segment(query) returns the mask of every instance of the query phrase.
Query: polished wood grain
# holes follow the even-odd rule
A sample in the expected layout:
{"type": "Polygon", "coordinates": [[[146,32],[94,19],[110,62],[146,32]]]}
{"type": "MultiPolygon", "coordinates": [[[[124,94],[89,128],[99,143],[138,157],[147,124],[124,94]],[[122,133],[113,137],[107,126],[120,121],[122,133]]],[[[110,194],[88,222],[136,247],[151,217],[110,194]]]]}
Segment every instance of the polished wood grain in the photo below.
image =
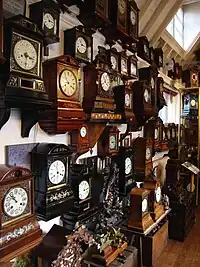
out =
{"type": "Polygon", "coordinates": [[[156,267],[199,267],[200,265],[200,230],[199,226],[200,220],[200,208],[198,208],[196,212],[196,223],[191,230],[191,231],[185,241],[186,242],[182,242],[171,240],[169,240],[168,244],[165,248],[163,252],[156,262],[157,263],[153,266],[156,267]]]}

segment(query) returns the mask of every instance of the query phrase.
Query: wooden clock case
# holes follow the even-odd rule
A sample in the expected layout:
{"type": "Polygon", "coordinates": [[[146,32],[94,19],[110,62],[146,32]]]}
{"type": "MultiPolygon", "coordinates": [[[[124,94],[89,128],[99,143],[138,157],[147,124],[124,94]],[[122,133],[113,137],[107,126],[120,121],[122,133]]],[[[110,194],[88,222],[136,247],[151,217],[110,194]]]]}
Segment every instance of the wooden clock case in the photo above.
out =
{"type": "Polygon", "coordinates": [[[190,87],[194,88],[199,87],[199,71],[195,69],[189,69],[184,71],[183,72],[183,77],[182,79],[186,86],[186,87],[190,87]]]}
{"type": "Polygon", "coordinates": [[[168,139],[167,135],[168,131],[168,127],[165,125],[163,125],[162,141],[162,151],[164,151],[168,150],[168,139]]]}
{"type": "Polygon", "coordinates": [[[155,48],[154,52],[155,50],[155,64],[156,64],[158,68],[162,68],[163,66],[163,52],[162,48],[155,48]]]}
{"type": "Polygon", "coordinates": [[[64,55],[59,57],[48,60],[43,63],[43,68],[45,85],[49,95],[50,99],[53,103],[52,107],[43,114],[43,118],[39,121],[40,127],[49,134],[63,134],[74,129],[76,129],[83,124],[86,119],[86,115],[83,111],[81,103],[79,97],[80,92],[79,83],[79,65],[72,57],[68,55],[64,55]],[[61,89],[59,79],[64,71],[68,71],[72,72],[75,77],[76,84],[77,88],[74,94],[68,97],[61,89]]]}
{"type": "Polygon", "coordinates": [[[133,228],[138,231],[142,233],[144,233],[146,229],[147,229],[154,223],[150,214],[149,209],[149,205],[150,191],[143,188],[133,188],[130,194],[131,204],[129,219],[128,223],[128,227],[133,228]],[[142,211],[142,202],[145,198],[146,199],[148,204],[147,203],[148,207],[147,207],[145,212],[142,211]]]}
{"type": "Polygon", "coordinates": [[[140,35],[139,40],[137,44],[137,48],[138,56],[144,60],[150,63],[150,48],[148,38],[145,36],[141,36],[140,35]]]}
{"type": "Polygon", "coordinates": [[[164,96],[164,79],[162,77],[158,77],[157,80],[157,109],[158,113],[165,105],[166,107],[166,102],[164,96]]]}
{"type": "Polygon", "coordinates": [[[1,65],[4,61],[3,48],[3,1],[1,1],[0,4],[0,63],[1,65]]]}
{"type": "Polygon", "coordinates": [[[164,127],[163,122],[159,116],[158,118],[157,116],[155,125],[154,138],[154,150],[155,152],[159,152],[162,151],[162,145],[163,133],[164,127]]]}
{"type": "Polygon", "coordinates": [[[159,181],[153,180],[151,181],[145,181],[143,185],[143,189],[144,188],[150,191],[150,212],[152,217],[154,221],[158,220],[164,213],[164,207],[161,202],[162,198],[161,197],[159,202],[157,202],[156,197],[156,191],[159,190],[160,190],[161,193],[161,186],[159,181]]]}
{"type": "Polygon", "coordinates": [[[0,263],[4,263],[9,261],[14,258],[24,254],[29,251],[40,243],[42,239],[42,233],[40,229],[39,225],[34,214],[34,180],[33,175],[30,170],[20,167],[12,166],[14,167],[3,165],[3,163],[0,167],[0,198],[1,202],[0,209],[0,238],[1,242],[0,249],[0,263]],[[4,213],[3,204],[4,199],[6,194],[10,189],[15,187],[19,187],[23,188],[27,190],[28,198],[28,203],[27,208],[30,210],[24,214],[17,218],[10,220],[9,216],[4,213]]]}

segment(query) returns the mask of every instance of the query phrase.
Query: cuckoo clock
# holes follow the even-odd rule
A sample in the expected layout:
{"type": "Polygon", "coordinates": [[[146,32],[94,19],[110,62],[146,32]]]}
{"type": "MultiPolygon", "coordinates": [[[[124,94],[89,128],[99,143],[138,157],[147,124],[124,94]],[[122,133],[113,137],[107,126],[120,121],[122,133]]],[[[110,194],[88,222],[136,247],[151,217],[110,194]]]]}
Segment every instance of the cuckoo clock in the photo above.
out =
{"type": "Polygon", "coordinates": [[[150,192],[150,212],[152,217],[154,221],[158,220],[164,213],[164,207],[162,204],[162,195],[161,186],[159,181],[151,180],[153,181],[145,181],[143,185],[143,188],[149,190],[150,192]]]}
{"type": "Polygon", "coordinates": [[[0,64],[4,61],[3,52],[3,1],[1,1],[0,6],[0,64]]]}
{"type": "Polygon", "coordinates": [[[110,61],[109,62],[108,57],[107,50],[103,47],[99,47],[99,52],[97,56],[94,64],[89,64],[83,68],[84,74],[84,88],[83,107],[88,116],[91,121],[95,121],[104,122],[111,121],[116,122],[121,120],[122,118],[121,114],[115,113],[116,105],[114,101],[113,87],[118,85],[119,81],[118,80],[118,76],[113,74],[110,61]]]}
{"type": "Polygon", "coordinates": [[[99,29],[103,28],[111,24],[111,22],[109,19],[109,0],[85,0],[84,2],[82,1],[80,5],[80,15],[78,16],[79,20],[83,23],[86,28],[99,29]]]}
{"type": "Polygon", "coordinates": [[[155,51],[155,62],[158,68],[162,68],[163,66],[163,52],[162,48],[157,48],[153,51],[155,51]]]}
{"type": "Polygon", "coordinates": [[[69,209],[72,204],[74,199],[72,190],[69,184],[69,171],[70,157],[72,153],[66,145],[60,144],[44,143],[40,143],[32,150],[31,155],[31,168],[35,176],[35,210],[39,218],[47,221],[56,217],[60,215],[64,212],[69,209]]]}
{"type": "Polygon", "coordinates": [[[154,135],[154,148],[155,152],[160,152],[162,149],[162,145],[163,129],[163,121],[158,117],[157,116],[156,121],[154,135]]]}
{"type": "Polygon", "coordinates": [[[88,62],[92,62],[93,58],[93,42],[92,31],[87,31],[84,27],[80,26],[69,29],[68,29],[64,31],[64,55],[68,54],[70,55],[78,61],[88,63],[88,62]]]}
{"type": "Polygon", "coordinates": [[[157,110],[160,111],[166,104],[166,102],[164,96],[164,79],[162,77],[158,77],[157,80],[157,110]]]}
{"type": "Polygon", "coordinates": [[[22,136],[28,136],[29,132],[32,127],[38,120],[39,110],[44,110],[50,105],[44,84],[41,67],[42,61],[42,54],[43,36],[36,24],[27,18],[19,15],[6,20],[4,24],[4,52],[6,60],[4,64],[0,65],[0,69],[2,77],[0,88],[4,102],[3,104],[8,108],[22,108],[22,136]]]}
{"type": "Polygon", "coordinates": [[[110,61],[111,65],[112,72],[116,74],[120,74],[120,53],[114,48],[112,48],[108,50],[107,49],[108,59],[110,61]]]}
{"type": "Polygon", "coordinates": [[[119,168],[119,191],[121,195],[126,196],[128,196],[127,195],[136,184],[134,174],[134,166],[133,162],[134,158],[134,152],[132,147],[127,148],[123,147],[120,147],[119,149],[119,153],[115,156],[113,158],[114,160],[117,164],[119,168]]]}
{"type": "Polygon", "coordinates": [[[103,157],[115,155],[119,150],[119,130],[115,127],[107,126],[104,130],[104,131],[99,140],[98,141],[97,148],[98,152],[98,156],[103,157]]]}
{"type": "Polygon", "coordinates": [[[150,227],[154,223],[150,214],[150,191],[143,188],[133,188],[130,194],[130,205],[131,205],[130,209],[130,213],[128,223],[129,228],[133,228],[137,231],[141,232],[142,233],[150,227]]]}
{"type": "Polygon", "coordinates": [[[142,36],[138,38],[140,39],[139,40],[137,44],[138,56],[147,61],[148,62],[150,62],[150,51],[149,42],[146,36],[142,36]]]}
{"type": "Polygon", "coordinates": [[[45,85],[47,89],[50,98],[53,103],[52,108],[48,110],[43,114],[43,118],[40,122],[40,125],[43,130],[50,134],[58,134],[65,133],[68,131],[79,128],[84,122],[86,118],[85,114],[83,111],[80,98],[79,73],[79,66],[75,60],[71,56],[65,55],[59,57],[48,60],[43,63],[43,68],[45,85]]]}
{"type": "Polygon", "coordinates": [[[51,44],[59,42],[59,34],[60,16],[60,12],[58,4],[52,0],[44,0],[30,5],[30,19],[35,22],[42,31],[43,31],[45,40],[45,45],[51,44]]]}
{"type": "Polygon", "coordinates": [[[149,138],[150,139],[139,137],[138,137],[134,140],[133,145],[135,153],[134,160],[134,164],[135,180],[138,181],[142,181],[151,179],[152,171],[153,167],[152,163],[153,149],[153,143],[151,139],[149,138]]]}
{"type": "Polygon", "coordinates": [[[0,165],[0,199],[1,203],[0,208],[0,215],[1,219],[0,224],[0,238],[1,242],[0,251],[0,262],[8,262],[12,259],[19,256],[24,254],[29,251],[40,243],[42,239],[42,233],[40,230],[39,225],[34,214],[34,178],[32,173],[27,169],[21,167],[13,166],[0,165]]]}

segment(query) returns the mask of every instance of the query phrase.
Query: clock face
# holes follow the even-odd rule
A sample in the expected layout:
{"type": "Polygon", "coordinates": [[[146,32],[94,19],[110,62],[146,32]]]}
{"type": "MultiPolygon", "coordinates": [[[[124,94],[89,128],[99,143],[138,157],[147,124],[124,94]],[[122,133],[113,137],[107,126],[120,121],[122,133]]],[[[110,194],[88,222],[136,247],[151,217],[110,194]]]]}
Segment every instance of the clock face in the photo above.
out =
{"type": "Polygon", "coordinates": [[[116,57],[112,55],[111,57],[111,61],[112,69],[116,70],[117,68],[117,61],[116,57]]]}
{"type": "Polygon", "coordinates": [[[115,149],[116,145],[116,141],[117,143],[116,138],[114,135],[110,135],[109,142],[109,147],[111,150],[115,149]]]}
{"type": "Polygon", "coordinates": [[[126,7],[126,2],[123,0],[118,0],[118,6],[119,12],[123,15],[125,13],[126,7]]]}
{"type": "Polygon", "coordinates": [[[35,48],[32,43],[27,40],[20,39],[22,40],[17,41],[14,47],[13,55],[14,53],[14,58],[19,67],[26,71],[31,70],[36,66],[37,62],[37,53],[35,48]]]}
{"type": "Polygon", "coordinates": [[[137,74],[137,69],[135,64],[133,63],[131,63],[131,74],[136,76],[137,74]]]}
{"type": "Polygon", "coordinates": [[[144,44],[144,51],[147,56],[149,53],[148,49],[146,44],[144,44]]]}
{"type": "Polygon", "coordinates": [[[157,141],[158,137],[158,134],[159,132],[157,128],[156,127],[154,137],[157,141]]]}
{"type": "Polygon", "coordinates": [[[167,133],[168,139],[170,139],[171,135],[170,131],[169,129],[167,133]]]}
{"type": "Polygon", "coordinates": [[[130,107],[130,102],[131,104],[130,99],[130,95],[129,94],[125,94],[125,105],[126,107],[130,107]]]}
{"type": "Polygon", "coordinates": [[[147,210],[148,206],[148,202],[146,198],[144,200],[143,198],[142,205],[142,211],[144,214],[147,210]]]}
{"type": "Polygon", "coordinates": [[[190,103],[192,107],[195,107],[196,106],[196,102],[193,98],[190,103]]]}
{"type": "Polygon", "coordinates": [[[47,14],[44,14],[43,20],[44,24],[46,27],[47,28],[50,30],[54,28],[55,24],[55,22],[53,16],[49,13],[45,13],[47,14]]]}
{"type": "Polygon", "coordinates": [[[127,61],[125,59],[121,59],[121,68],[122,72],[127,73],[127,61]]]}
{"type": "Polygon", "coordinates": [[[101,84],[102,88],[104,91],[108,91],[110,89],[111,83],[110,78],[108,74],[109,73],[104,72],[101,76],[101,84]]]}
{"type": "Polygon", "coordinates": [[[88,197],[90,192],[90,188],[89,183],[85,180],[83,181],[79,184],[79,198],[80,200],[84,200],[88,197]]]}
{"type": "Polygon", "coordinates": [[[147,104],[149,100],[149,93],[147,89],[145,89],[144,94],[144,99],[147,104]]]}
{"type": "Polygon", "coordinates": [[[75,94],[77,90],[77,80],[73,72],[69,70],[65,70],[61,73],[60,78],[60,87],[63,92],[65,95],[70,97],[71,96],[75,94]]]}
{"type": "Polygon", "coordinates": [[[153,78],[151,78],[151,87],[153,90],[155,86],[155,82],[153,78]]]}
{"type": "Polygon", "coordinates": [[[149,160],[151,157],[151,151],[149,147],[147,147],[146,150],[146,160],[149,160]]]}
{"type": "Polygon", "coordinates": [[[137,25],[136,24],[136,13],[132,10],[130,13],[130,19],[133,26],[137,25]]]}
{"type": "Polygon", "coordinates": [[[63,162],[59,160],[57,160],[52,163],[51,164],[49,168],[48,174],[50,182],[54,185],[56,185],[60,184],[63,179],[64,179],[65,173],[65,166],[63,162]]]}
{"type": "Polygon", "coordinates": [[[80,135],[83,139],[87,134],[87,130],[85,126],[83,126],[80,130],[80,135]]]}
{"type": "Polygon", "coordinates": [[[3,207],[5,212],[7,215],[8,216],[14,218],[22,215],[24,212],[28,204],[28,195],[25,189],[20,187],[13,187],[15,188],[11,188],[5,196],[3,203],[3,207]]]}
{"type": "Polygon", "coordinates": [[[163,131],[163,141],[165,138],[165,131],[163,131]]]}
{"type": "Polygon", "coordinates": [[[156,201],[157,203],[161,201],[161,188],[159,187],[157,187],[156,191],[155,195],[156,193],[156,201]]]}
{"type": "Polygon", "coordinates": [[[127,175],[131,173],[132,167],[132,162],[130,158],[128,156],[125,160],[125,174],[127,175]]]}
{"type": "Polygon", "coordinates": [[[87,48],[87,44],[84,38],[82,37],[78,37],[76,41],[76,48],[77,50],[80,54],[84,54],[86,52],[87,48]]]}

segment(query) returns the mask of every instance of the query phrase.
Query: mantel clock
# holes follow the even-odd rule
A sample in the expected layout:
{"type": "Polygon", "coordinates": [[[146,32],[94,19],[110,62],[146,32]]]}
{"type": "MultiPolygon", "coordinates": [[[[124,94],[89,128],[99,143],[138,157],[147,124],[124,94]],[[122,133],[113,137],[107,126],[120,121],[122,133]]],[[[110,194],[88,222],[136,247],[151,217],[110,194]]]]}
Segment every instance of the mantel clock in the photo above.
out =
{"type": "Polygon", "coordinates": [[[150,191],[143,188],[133,188],[130,194],[130,203],[131,201],[130,213],[128,223],[128,227],[133,228],[138,231],[142,233],[147,229],[154,223],[150,214],[150,191]]]}
{"type": "Polygon", "coordinates": [[[73,151],[78,154],[86,153],[89,149],[90,146],[89,141],[89,134],[88,125],[86,124],[82,124],[78,129],[74,129],[74,130],[70,132],[71,139],[71,143],[70,147],[72,147],[73,151]]]}
{"type": "Polygon", "coordinates": [[[122,118],[121,114],[115,112],[116,106],[114,102],[113,93],[113,87],[119,84],[118,76],[113,74],[110,61],[109,62],[106,49],[102,47],[99,47],[99,52],[96,58],[95,63],[89,64],[84,67],[84,89],[83,106],[84,110],[87,114],[91,122],[92,121],[106,122],[108,121],[119,122],[122,118]]]}
{"type": "Polygon", "coordinates": [[[43,119],[39,122],[42,129],[50,134],[58,134],[65,133],[71,130],[76,129],[83,124],[86,118],[85,114],[83,111],[80,98],[79,73],[79,66],[77,62],[72,57],[68,55],[64,55],[59,57],[48,60],[43,63],[43,68],[45,85],[47,89],[50,99],[53,103],[52,108],[46,111],[43,116],[43,119]]]}
{"type": "Polygon", "coordinates": [[[148,62],[150,62],[150,51],[149,42],[146,36],[142,36],[138,38],[140,39],[139,40],[137,44],[138,56],[147,61],[148,62]]]}
{"type": "Polygon", "coordinates": [[[150,191],[150,212],[152,217],[154,221],[158,220],[164,213],[164,207],[162,204],[162,195],[161,186],[159,181],[151,180],[153,181],[145,181],[143,185],[143,189],[144,188],[150,191]]]}
{"type": "Polygon", "coordinates": [[[72,153],[66,145],[49,143],[40,143],[32,150],[31,155],[31,168],[35,176],[35,209],[38,217],[43,220],[47,221],[56,217],[67,211],[72,204],[74,199],[73,192],[69,184],[69,171],[70,157],[72,153]]]}
{"type": "Polygon", "coordinates": [[[39,227],[39,225],[34,214],[34,190],[33,175],[30,170],[21,167],[13,166],[7,166],[2,164],[0,167],[0,203],[1,201],[0,210],[0,238],[1,242],[0,249],[0,262],[7,262],[16,257],[22,255],[38,245],[42,239],[42,233],[39,227]]]}
{"type": "Polygon", "coordinates": [[[59,33],[60,17],[60,13],[59,6],[57,3],[52,0],[44,0],[30,5],[30,19],[35,22],[42,31],[43,31],[45,40],[44,41],[45,45],[51,44],[59,42],[59,33]]]}

